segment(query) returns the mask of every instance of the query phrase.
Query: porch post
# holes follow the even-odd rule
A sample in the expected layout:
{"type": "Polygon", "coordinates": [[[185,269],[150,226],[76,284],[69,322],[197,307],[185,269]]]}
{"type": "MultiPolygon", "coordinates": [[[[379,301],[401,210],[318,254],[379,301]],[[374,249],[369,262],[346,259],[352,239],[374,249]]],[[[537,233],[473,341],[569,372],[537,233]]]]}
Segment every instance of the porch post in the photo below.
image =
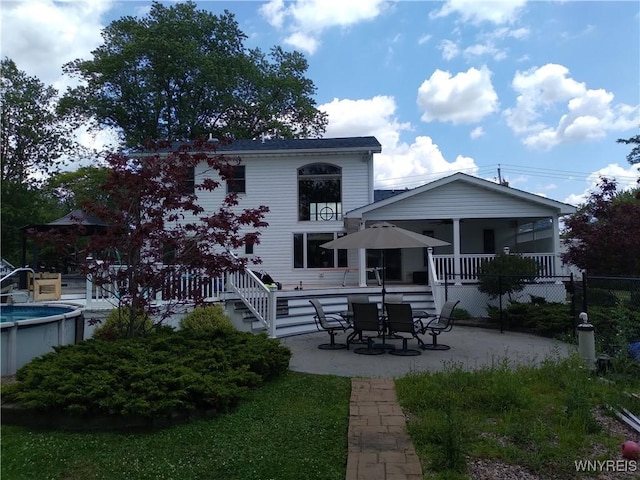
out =
{"type": "Polygon", "coordinates": [[[462,274],[461,265],[461,250],[460,227],[460,218],[453,218],[453,242],[454,264],[454,281],[456,285],[461,285],[461,272],[462,274]]]}
{"type": "Polygon", "coordinates": [[[553,242],[554,255],[553,266],[553,272],[551,272],[551,275],[559,275],[561,271],[560,246],[559,216],[558,215],[552,216],[553,242]]]}
{"type": "MultiPolygon", "coordinates": [[[[366,257],[366,249],[358,249],[358,261],[359,287],[367,287],[366,257]]],[[[365,223],[363,219],[359,226],[359,230],[363,230],[365,227],[365,223]]]]}

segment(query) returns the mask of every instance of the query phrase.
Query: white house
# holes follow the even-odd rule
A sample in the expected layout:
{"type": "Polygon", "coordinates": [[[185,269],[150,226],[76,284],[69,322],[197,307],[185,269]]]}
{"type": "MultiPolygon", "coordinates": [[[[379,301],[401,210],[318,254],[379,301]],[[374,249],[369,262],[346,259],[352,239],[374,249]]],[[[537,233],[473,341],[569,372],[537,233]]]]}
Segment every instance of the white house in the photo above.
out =
{"type": "MultiPolygon", "coordinates": [[[[266,205],[271,209],[265,219],[270,225],[262,233],[260,244],[236,254],[260,257],[263,263],[258,267],[286,286],[311,285],[338,285],[344,283],[361,286],[376,280],[371,270],[379,265],[377,251],[366,256],[355,251],[336,251],[323,249],[318,246],[341,235],[380,221],[385,221],[450,242],[451,247],[440,247],[433,252],[438,275],[460,282],[472,280],[479,262],[507,248],[512,252],[534,256],[539,263],[541,276],[561,275],[559,218],[577,211],[573,206],[503,185],[461,173],[457,173],[414,189],[402,191],[375,202],[373,156],[382,149],[375,137],[347,138],[237,141],[221,147],[219,153],[239,156],[242,162],[234,183],[240,186],[241,207],[266,205]]],[[[390,283],[427,283],[426,253],[418,249],[390,250],[386,256],[386,278],[390,283]]],[[[201,200],[205,207],[215,208],[227,192],[221,188],[201,200]]]]}
{"type": "MultiPolygon", "coordinates": [[[[199,200],[206,211],[217,210],[229,190],[239,193],[239,209],[267,205],[270,210],[264,219],[269,225],[261,232],[260,243],[235,252],[238,256],[259,257],[263,262],[248,272],[229,275],[225,282],[214,280],[207,298],[225,301],[229,310],[240,304],[273,336],[301,333],[315,328],[307,296],[323,297],[327,306],[335,312],[344,309],[347,294],[367,292],[372,301],[380,301],[377,274],[380,252],[359,250],[328,250],[319,246],[333,239],[381,221],[447,241],[451,245],[428,251],[421,249],[396,249],[385,252],[385,277],[388,288],[404,295],[407,300],[423,309],[438,311],[445,297],[467,300],[465,307],[475,315],[472,305],[487,306],[474,284],[479,265],[505,250],[535,258],[539,266],[539,277],[549,284],[557,286],[559,298],[564,294],[564,287],[556,276],[566,274],[560,262],[560,218],[577,210],[573,206],[473,176],[457,173],[411,190],[374,192],[374,155],[381,152],[381,145],[374,136],[348,138],[248,140],[219,145],[218,153],[241,158],[241,164],[235,167],[234,180],[211,192],[199,193],[199,200]],[[254,273],[262,269],[283,286],[282,291],[272,291],[260,282],[254,273]]],[[[194,170],[194,181],[198,183],[212,173],[204,163],[194,170]]]]}

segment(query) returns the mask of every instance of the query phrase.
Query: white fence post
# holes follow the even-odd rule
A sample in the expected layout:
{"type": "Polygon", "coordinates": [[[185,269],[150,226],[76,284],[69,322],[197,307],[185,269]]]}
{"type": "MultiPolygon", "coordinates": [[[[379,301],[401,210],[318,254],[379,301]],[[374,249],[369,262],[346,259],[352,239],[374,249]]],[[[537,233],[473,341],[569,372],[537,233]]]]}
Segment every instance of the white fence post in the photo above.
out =
{"type": "Polygon", "coordinates": [[[277,306],[277,287],[270,287],[268,295],[268,309],[269,307],[268,316],[268,322],[269,338],[276,338],[276,328],[277,306]]]}

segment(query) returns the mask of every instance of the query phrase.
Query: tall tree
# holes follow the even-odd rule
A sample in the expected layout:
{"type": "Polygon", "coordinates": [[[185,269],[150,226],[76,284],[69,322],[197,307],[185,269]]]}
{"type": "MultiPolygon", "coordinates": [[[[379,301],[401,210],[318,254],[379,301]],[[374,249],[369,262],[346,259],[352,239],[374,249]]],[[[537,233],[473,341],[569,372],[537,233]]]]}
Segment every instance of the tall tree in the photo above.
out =
{"type": "Polygon", "coordinates": [[[268,55],[257,49],[248,50],[243,46],[246,36],[240,29],[233,15],[227,11],[219,15],[196,9],[196,4],[190,1],[167,7],[154,1],[148,15],[142,18],[124,17],[111,23],[103,31],[104,44],[92,52],[93,58],[89,60],[76,60],[64,66],[66,73],[80,77],[84,84],[67,92],[63,104],[64,110],[93,119],[97,126],[116,127],[128,146],[138,146],[151,139],[195,139],[208,134],[239,139],[256,138],[264,134],[289,138],[319,136],[325,131],[327,117],[315,107],[313,82],[304,76],[309,64],[299,52],[286,52],[275,46],[268,55]]]}
{"type": "Polygon", "coordinates": [[[561,256],[564,262],[571,263],[594,274],[625,275],[640,275],[640,199],[632,192],[617,192],[616,182],[602,177],[597,190],[591,194],[586,203],[574,214],[568,217],[565,222],[567,251],[561,256]]]}
{"type": "Polygon", "coordinates": [[[59,169],[67,155],[77,154],[78,148],[72,133],[74,128],[67,117],[56,115],[57,92],[54,88],[44,85],[38,78],[29,76],[18,68],[14,61],[5,57],[0,63],[0,148],[1,178],[0,211],[2,218],[2,256],[18,264],[21,256],[21,233],[18,229],[26,224],[53,219],[58,213],[55,204],[50,202],[38,189],[41,182],[49,174],[59,169]]]}

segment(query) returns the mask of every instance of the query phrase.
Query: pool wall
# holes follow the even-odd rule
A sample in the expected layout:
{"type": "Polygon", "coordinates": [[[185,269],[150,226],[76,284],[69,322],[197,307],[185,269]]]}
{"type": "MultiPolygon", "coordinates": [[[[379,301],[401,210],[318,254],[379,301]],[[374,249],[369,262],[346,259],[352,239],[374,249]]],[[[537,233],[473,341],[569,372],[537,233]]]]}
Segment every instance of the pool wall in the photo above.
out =
{"type": "Polygon", "coordinates": [[[82,339],[84,335],[83,328],[84,322],[82,308],[76,305],[53,304],[49,306],[73,308],[73,310],[67,313],[38,318],[1,323],[0,356],[0,368],[2,376],[15,374],[18,369],[36,357],[52,351],[54,346],[72,344],[82,339]]]}

